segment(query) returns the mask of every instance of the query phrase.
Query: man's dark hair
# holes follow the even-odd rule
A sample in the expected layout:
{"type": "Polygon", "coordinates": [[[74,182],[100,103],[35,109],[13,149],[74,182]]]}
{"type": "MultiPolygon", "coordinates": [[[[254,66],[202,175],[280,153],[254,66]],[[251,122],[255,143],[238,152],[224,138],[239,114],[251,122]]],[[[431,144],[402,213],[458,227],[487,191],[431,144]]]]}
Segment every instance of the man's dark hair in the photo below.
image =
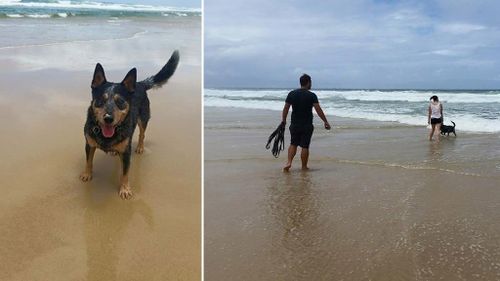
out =
{"type": "Polygon", "coordinates": [[[439,101],[439,98],[435,95],[430,98],[430,99],[434,101],[435,102],[439,101]]]}
{"type": "Polygon", "coordinates": [[[309,83],[311,82],[311,77],[309,75],[305,74],[303,74],[300,78],[300,84],[301,86],[305,86],[309,83]]]}

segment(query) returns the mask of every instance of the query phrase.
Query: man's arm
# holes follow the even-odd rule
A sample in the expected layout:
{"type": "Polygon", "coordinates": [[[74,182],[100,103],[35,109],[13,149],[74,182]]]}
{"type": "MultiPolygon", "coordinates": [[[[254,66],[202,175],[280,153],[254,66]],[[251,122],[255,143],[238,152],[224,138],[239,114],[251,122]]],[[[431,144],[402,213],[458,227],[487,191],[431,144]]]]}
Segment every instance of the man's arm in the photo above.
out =
{"type": "Polygon", "coordinates": [[[285,101],[285,103],[282,114],[282,122],[285,123],[286,123],[287,116],[291,105],[290,103],[286,103],[285,101]]]}
{"type": "Polygon", "coordinates": [[[313,105],[318,116],[322,119],[324,123],[325,129],[330,130],[330,124],[329,124],[323,111],[319,104],[320,103],[314,103],[313,105]]]}

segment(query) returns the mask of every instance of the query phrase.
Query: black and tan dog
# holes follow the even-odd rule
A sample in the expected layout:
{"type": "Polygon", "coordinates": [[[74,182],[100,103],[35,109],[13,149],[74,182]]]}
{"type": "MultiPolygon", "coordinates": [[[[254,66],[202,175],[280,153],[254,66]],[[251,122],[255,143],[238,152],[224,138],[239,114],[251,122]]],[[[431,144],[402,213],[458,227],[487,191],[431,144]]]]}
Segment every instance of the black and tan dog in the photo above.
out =
{"type": "Polygon", "coordinates": [[[162,87],[174,73],[179,61],[179,52],[175,51],[167,63],[157,74],[137,83],[137,72],[135,68],[129,71],[121,83],[112,83],[107,81],[102,66],[98,63],[95,69],[91,85],[92,93],[92,100],[87,115],[84,131],[86,142],[85,148],[86,154],[86,169],[80,176],[81,181],[89,181],[92,177],[92,165],[95,151],[97,147],[105,152],[119,155],[122,163],[122,173],[119,194],[122,199],[128,199],[133,195],[129,184],[128,175],[131,153],[131,143],[135,128],[138,124],[140,132],[138,144],[135,152],[141,154],[144,150],[144,142],[145,132],[150,116],[150,103],[146,91],[153,88],[162,87]]]}
{"type": "Polygon", "coordinates": [[[450,126],[442,124],[440,128],[441,134],[443,135],[447,134],[448,137],[450,133],[453,133],[456,137],[456,134],[455,129],[456,125],[452,120],[451,123],[453,123],[453,126],[450,126]]]}

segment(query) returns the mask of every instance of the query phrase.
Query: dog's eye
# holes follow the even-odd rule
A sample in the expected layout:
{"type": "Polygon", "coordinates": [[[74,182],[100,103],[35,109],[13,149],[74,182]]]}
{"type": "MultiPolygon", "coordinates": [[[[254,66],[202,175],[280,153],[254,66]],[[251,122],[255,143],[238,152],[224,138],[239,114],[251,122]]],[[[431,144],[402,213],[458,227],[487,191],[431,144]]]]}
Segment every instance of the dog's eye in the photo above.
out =
{"type": "Polygon", "coordinates": [[[126,108],[126,102],[121,97],[117,97],[116,99],[115,97],[115,102],[117,106],[120,110],[122,110],[126,108]]]}
{"type": "Polygon", "coordinates": [[[94,106],[97,107],[102,107],[104,105],[104,101],[101,99],[96,99],[94,103],[94,106]]]}

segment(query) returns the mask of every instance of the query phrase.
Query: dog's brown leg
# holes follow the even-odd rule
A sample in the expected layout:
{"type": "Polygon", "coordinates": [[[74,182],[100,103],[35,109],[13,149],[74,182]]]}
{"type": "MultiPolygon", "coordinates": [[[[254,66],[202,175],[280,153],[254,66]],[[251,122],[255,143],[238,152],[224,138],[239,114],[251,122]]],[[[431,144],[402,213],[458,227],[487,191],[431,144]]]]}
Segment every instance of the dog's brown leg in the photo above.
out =
{"type": "Polygon", "coordinates": [[[131,149],[130,144],[129,144],[127,149],[122,153],[120,153],[120,157],[122,162],[122,174],[120,186],[119,194],[122,199],[130,199],[132,196],[132,192],[130,187],[129,184],[128,174],[130,165],[130,161],[131,153],[130,154],[131,149]]]}
{"type": "Polygon", "coordinates": [[[138,121],[138,125],[140,130],[139,135],[139,141],[135,151],[136,153],[141,154],[144,152],[144,144],[145,132],[146,128],[140,119],[138,121]]]}
{"type": "Polygon", "coordinates": [[[87,142],[85,146],[86,156],[86,166],[84,172],[81,173],[80,178],[83,182],[90,181],[92,178],[92,174],[93,160],[96,148],[95,146],[90,146],[87,142]]]}

